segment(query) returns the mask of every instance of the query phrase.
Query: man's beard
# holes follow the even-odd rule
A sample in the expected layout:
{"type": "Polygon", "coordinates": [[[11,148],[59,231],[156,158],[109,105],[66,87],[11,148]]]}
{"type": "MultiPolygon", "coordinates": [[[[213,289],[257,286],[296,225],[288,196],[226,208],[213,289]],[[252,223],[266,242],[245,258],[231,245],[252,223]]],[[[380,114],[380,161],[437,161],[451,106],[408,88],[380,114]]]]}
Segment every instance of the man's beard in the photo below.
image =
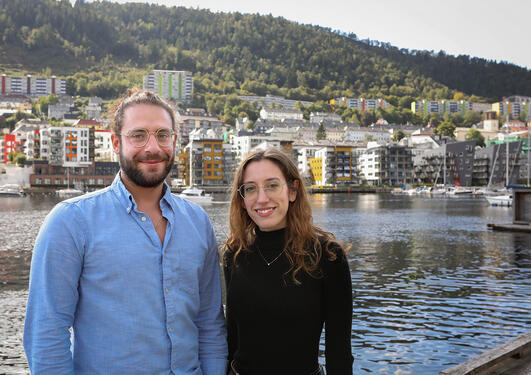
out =
{"type": "MultiPolygon", "coordinates": [[[[159,174],[148,177],[136,166],[134,158],[132,159],[128,159],[124,158],[122,153],[120,153],[120,166],[122,171],[126,174],[129,179],[137,185],[143,187],[150,188],[155,187],[161,184],[165,179],[171,170],[173,163],[173,158],[165,158],[166,166],[164,170],[159,174]]],[[[161,160],[159,158],[155,160],[161,160]]]]}

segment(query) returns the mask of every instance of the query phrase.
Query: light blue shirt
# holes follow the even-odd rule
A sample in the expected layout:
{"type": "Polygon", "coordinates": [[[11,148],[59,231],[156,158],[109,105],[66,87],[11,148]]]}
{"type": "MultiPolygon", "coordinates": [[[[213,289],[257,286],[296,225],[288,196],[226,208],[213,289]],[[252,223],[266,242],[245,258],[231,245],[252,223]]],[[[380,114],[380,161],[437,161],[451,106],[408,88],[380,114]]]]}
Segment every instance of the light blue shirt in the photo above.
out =
{"type": "Polygon", "coordinates": [[[124,186],[118,175],[108,188],[59,203],[47,216],[36,240],[31,267],[30,284],[24,335],[24,346],[32,375],[69,374],[84,375],[133,374],[218,375],[225,374],[227,353],[226,334],[222,309],[219,263],[215,235],[207,215],[200,207],[171,194],[167,184],[160,206],[167,223],[164,245],[160,240],[149,217],[138,210],[134,199],[124,186]],[[73,327],[73,349],[69,330],[73,327]]]}

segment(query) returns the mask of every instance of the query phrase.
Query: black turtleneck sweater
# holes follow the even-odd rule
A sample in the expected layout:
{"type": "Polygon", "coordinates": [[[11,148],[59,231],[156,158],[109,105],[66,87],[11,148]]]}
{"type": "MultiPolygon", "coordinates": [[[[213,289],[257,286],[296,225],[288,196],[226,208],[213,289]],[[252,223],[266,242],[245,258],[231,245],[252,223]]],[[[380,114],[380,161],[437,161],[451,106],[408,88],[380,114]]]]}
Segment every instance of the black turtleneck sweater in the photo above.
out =
{"type": "Polygon", "coordinates": [[[351,333],[352,305],[352,292],[350,272],[344,252],[339,245],[332,243],[329,248],[338,256],[336,260],[330,261],[325,251],[319,264],[324,277],[315,279],[301,270],[297,275],[300,285],[296,285],[291,278],[291,274],[284,275],[289,268],[289,262],[284,254],[275,259],[281,253],[285,243],[286,229],[263,233],[257,229],[256,241],[251,252],[240,252],[234,265],[233,252],[225,252],[224,257],[227,298],[227,319],[229,360],[235,360],[238,371],[243,375],[308,375],[317,369],[320,335],[325,324],[325,346],[326,368],[328,375],[352,374],[351,333]],[[274,261],[268,266],[266,262],[274,261]]]}

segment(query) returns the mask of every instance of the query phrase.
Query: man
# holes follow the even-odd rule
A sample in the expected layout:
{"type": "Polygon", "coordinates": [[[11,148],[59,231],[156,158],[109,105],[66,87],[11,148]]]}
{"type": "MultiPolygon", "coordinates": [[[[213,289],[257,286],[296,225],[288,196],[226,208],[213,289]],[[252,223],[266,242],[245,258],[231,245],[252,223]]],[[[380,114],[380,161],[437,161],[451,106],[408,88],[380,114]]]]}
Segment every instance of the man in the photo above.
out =
{"type": "Polygon", "coordinates": [[[175,148],[175,121],[172,109],[154,93],[132,90],[114,110],[112,143],[114,151],[119,155],[121,168],[112,185],[102,190],[59,203],[47,217],[36,240],[32,261],[28,302],[24,336],[24,346],[32,374],[74,374],[78,375],[119,374],[206,374],[224,374],[226,369],[226,337],[221,301],[221,291],[217,245],[210,221],[202,209],[171,194],[165,180],[172,166],[175,148]],[[70,327],[73,332],[72,349],[70,337],[70,327]]]}

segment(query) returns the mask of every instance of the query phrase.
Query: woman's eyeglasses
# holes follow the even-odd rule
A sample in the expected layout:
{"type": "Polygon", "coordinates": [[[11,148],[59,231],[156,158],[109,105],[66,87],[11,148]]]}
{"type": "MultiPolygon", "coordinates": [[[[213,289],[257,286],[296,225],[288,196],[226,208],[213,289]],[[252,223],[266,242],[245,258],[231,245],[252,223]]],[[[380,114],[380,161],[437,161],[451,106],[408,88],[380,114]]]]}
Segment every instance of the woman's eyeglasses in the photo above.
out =
{"type": "MultiPolygon", "coordinates": [[[[255,183],[251,182],[243,184],[239,187],[238,191],[241,197],[245,200],[252,200],[257,199],[260,186],[255,183]]],[[[261,187],[266,195],[270,198],[274,198],[279,196],[283,189],[283,185],[287,185],[279,180],[273,180],[267,182],[263,185],[261,187]]]]}
{"type": "Polygon", "coordinates": [[[128,138],[130,143],[135,147],[144,147],[148,143],[150,135],[153,134],[159,146],[163,147],[167,147],[171,146],[175,134],[172,130],[168,129],[159,129],[154,132],[150,132],[146,129],[134,129],[125,134],[123,133],[120,134],[128,138]]]}

